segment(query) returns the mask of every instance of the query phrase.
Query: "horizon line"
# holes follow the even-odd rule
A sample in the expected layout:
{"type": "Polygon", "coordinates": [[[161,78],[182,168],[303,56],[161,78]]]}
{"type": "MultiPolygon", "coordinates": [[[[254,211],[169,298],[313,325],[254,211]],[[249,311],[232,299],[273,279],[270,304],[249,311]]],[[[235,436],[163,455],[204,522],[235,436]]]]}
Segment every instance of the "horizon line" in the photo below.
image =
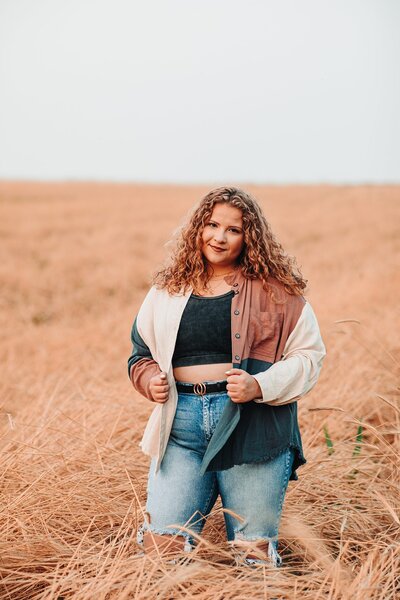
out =
{"type": "Polygon", "coordinates": [[[214,185],[219,186],[240,185],[263,186],[378,186],[391,185],[396,186],[400,185],[400,180],[385,180],[381,181],[371,180],[345,180],[333,181],[329,180],[311,181],[271,181],[229,180],[189,181],[185,182],[181,181],[158,180],[124,180],[119,179],[71,178],[6,178],[0,177],[0,183],[26,183],[77,184],[96,184],[158,186],[173,186],[177,187],[204,186],[214,185]]]}

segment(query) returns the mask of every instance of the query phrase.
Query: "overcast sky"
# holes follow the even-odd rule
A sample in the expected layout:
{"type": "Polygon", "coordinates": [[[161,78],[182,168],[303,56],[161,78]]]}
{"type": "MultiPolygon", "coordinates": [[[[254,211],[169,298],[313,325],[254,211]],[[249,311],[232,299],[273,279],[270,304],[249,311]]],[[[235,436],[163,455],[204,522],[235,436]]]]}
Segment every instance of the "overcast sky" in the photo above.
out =
{"type": "Polygon", "coordinates": [[[10,179],[65,179],[192,183],[203,182],[255,182],[262,183],[329,182],[400,182],[400,0],[0,0],[0,177],[10,179]]]}

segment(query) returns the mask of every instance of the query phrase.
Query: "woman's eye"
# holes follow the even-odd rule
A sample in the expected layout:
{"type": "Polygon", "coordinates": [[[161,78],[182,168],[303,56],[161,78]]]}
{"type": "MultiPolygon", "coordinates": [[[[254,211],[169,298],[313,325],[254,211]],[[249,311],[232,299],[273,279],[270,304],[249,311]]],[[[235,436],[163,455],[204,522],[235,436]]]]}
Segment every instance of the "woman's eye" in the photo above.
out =
{"type": "MultiPolygon", "coordinates": [[[[241,232],[235,229],[231,228],[230,227],[230,231],[231,231],[238,234],[239,233],[241,232]]],[[[218,226],[214,223],[208,223],[208,226],[212,227],[216,227],[218,226]]]]}

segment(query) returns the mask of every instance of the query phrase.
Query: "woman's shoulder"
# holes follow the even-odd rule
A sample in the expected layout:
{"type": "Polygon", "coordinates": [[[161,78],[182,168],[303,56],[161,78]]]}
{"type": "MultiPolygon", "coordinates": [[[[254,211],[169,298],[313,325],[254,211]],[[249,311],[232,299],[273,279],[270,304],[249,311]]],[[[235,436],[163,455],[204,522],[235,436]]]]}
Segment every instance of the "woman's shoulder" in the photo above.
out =
{"type": "Polygon", "coordinates": [[[156,285],[151,285],[148,291],[147,295],[154,297],[165,297],[172,298],[185,296],[191,293],[192,288],[187,288],[185,291],[183,285],[178,293],[170,293],[166,287],[156,287],[156,285]]]}
{"type": "Polygon", "coordinates": [[[143,301],[143,305],[157,305],[165,303],[175,303],[180,301],[191,293],[191,288],[184,293],[183,288],[180,293],[176,294],[171,294],[166,287],[156,287],[155,285],[151,285],[146,294],[143,301]]]}
{"type": "Polygon", "coordinates": [[[162,311],[167,300],[167,293],[165,289],[161,289],[156,287],[155,285],[152,285],[148,288],[142,301],[139,309],[138,316],[141,321],[154,319],[154,315],[159,311],[162,311]]]}
{"type": "Polygon", "coordinates": [[[259,279],[256,281],[261,294],[263,292],[268,295],[271,301],[276,303],[282,306],[282,309],[291,309],[296,308],[297,310],[305,305],[306,301],[305,297],[301,294],[292,294],[287,290],[282,282],[274,276],[269,275],[267,281],[267,285],[264,284],[263,280],[259,279]]]}

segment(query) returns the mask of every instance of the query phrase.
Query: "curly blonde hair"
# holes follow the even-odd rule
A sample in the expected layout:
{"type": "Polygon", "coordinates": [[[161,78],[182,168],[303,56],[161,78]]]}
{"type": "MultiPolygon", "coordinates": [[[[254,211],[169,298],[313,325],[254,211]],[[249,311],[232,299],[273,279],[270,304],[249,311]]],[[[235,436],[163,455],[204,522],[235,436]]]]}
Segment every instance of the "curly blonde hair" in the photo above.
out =
{"type": "Polygon", "coordinates": [[[220,187],[212,190],[193,207],[184,224],[176,229],[172,238],[166,245],[172,247],[171,255],[164,266],[157,270],[152,277],[152,284],[159,289],[166,288],[170,294],[184,293],[191,286],[196,294],[209,289],[207,285],[211,275],[207,267],[206,260],[201,251],[203,229],[211,217],[215,203],[225,203],[241,210],[244,234],[243,248],[237,262],[244,276],[250,279],[262,279],[263,288],[271,292],[268,280],[270,276],[275,277],[290,295],[301,295],[307,284],[298,267],[295,258],[287,255],[275,237],[257,201],[246,192],[236,187],[220,187]]]}

